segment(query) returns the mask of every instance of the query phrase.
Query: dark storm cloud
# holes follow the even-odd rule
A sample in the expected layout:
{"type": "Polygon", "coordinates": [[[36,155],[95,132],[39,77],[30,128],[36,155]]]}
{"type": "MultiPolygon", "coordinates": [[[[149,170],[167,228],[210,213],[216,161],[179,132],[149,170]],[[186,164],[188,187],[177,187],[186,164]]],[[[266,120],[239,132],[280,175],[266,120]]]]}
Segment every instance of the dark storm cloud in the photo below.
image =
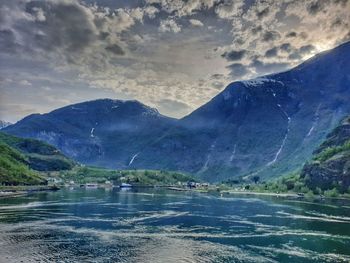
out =
{"type": "Polygon", "coordinates": [[[278,51],[277,47],[273,47],[275,48],[272,48],[266,51],[265,54],[266,57],[276,57],[278,52],[278,51]]]}
{"type": "Polygon", "coordinates": [[[262,41],[267,42],[274,41],[280,38],[280,33],[276,31],[265,31],[262,36],[262,41]]]}
{"type": "Polygon", "coordinates": [[[34,1],[28,3],[26,6],[26,11],[32,15],[35,15],[38,11],[36,10],[42,10],[44,16],[42,19],[35,22],[36,30],[34,31],[43,32],[35,34],[35,45],[43,48],[49,50],[58,48],[62,48],[69,52],[73,52],[80,51],[91,44],[97,38],[95,26],[90,19],[86,8],[81,5],[75,3],[34,1]]]}
{"type": "Polygon", "coordinates": [[[309,14],[314,15],[322,11],[326,2],[329,2],[325,0],[317,0],[319,1],[315,1],[311,3],[307,6],[307,11],[308,9],[309,14]]]}
{"type": "Polygon", "coordinates": [[[293,31],[292,31],[286,34],[287,39],[288,38],[293,38],[297,36],[297,33],[293,31]]]}
{"type": "Polygon", "coordinates": [[[280,49],[281,51],[289,53],[292,49],[292,47],[290,43],[282,43],[284,44],[280,45],[280,49]]]}
{"type": "Polygon", "coordinates": [[[222,57],[226,58],[229,61],[235,61],[240,60],[245,56],[246,52],[246,50],[231,50],[233,51],[225,52],[226,53],[222,54],[222,57]]]}
{"type": "Polygon", "coordinates": [[[0,44],[1,49],[0,52],[8,52],[11,46],[16,48],[12,48],[12,52],[16,51],[21,54],[26,54],[33,58],[35,56],[48,58],[56,63],[61,62],[73,65],[84,65],[85,68],[91,66],[98,67],[106,65],[109,59],[111,59],[115,56],[125,55],[125,51],[122,47],[128,48],[127,41],[121,38],[121,33],[136,23],[136,21],[141,21],[145,11],[140,9],[134,10],[112,10],[100,8],[96,5],[87,6],[83,2],[74,0],[58,1],[14,1],[18,4],[11,6],[7,4],[0,6],[0,11],[2,35],[7,34],[6,39],[6,44],[3,40],[0,44]],[[120,44],[124,41],[124,45],[120,44]]]}
{"type": "Polygon", "coordinates": [[[267,7],[261,11],[257,11],[256,14],[259,19],[261,19],[265,17],[269,14],[269,7],[267,7]]]}
{"type": "Polygon", "coordinates": [[[248,73],[249,73],[248,69],[243,64],[239,63],[235,63],[228,66],[227,67],[229,70],[230,68],[230,75],[234,78],[242,78],[248,73]]]}
{"type": "Polygon", "coordinates": [[[0,17],[3,17],[1,26],[6,29],[0,34],[6,37],[6,42],[1,41],[0,45],[1,49],[0,52],[6,52],[10,51],[19,53],[21,55],[28,55],[32,57],[36,55],[47,58],[49,54],[53,54],[57,57],[65,58],[69,61],[75,63],[74,54],[79,54],[97,40],[97,32],[91,16],[91,12],[85,7],[75,2],[31,1],[26,3],[22,2],[14,1],[18,4],[11,6],[4,5],[0,7],[0,17]]]}
{"type": "Polygon", "coordinates": [[[115,44],[113,45],[107,46],[105,49],[108,51],[114,53],[112,54],[120,55],[124,55],[125,53],[121,47],[119,45],[115,44]]]}

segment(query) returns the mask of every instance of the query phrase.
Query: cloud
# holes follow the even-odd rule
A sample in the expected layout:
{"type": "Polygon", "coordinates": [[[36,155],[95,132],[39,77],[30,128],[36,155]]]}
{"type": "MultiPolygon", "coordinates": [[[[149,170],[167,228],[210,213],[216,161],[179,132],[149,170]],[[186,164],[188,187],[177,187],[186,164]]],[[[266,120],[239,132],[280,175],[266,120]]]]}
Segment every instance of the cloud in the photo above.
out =
{"type": "Polygon", "coordinates": [[[192,24],[191,25],[195,26],[200,27],[204,26],[202,22],[199,20],[195,19],[191,19],[188,21],[192,24]]]}
{"type": "Polygon", "coordinates": [[[265,31],[262,36],[262,41],[267,42],[269,42],[277,40],[281,37],[279,32],[275,31],[265,31]]]}
{"type": "Polygon", "coordinates": [[[230,74],[233,78],[237,79],[238,78],[244,78],[245,75],[249,73],[247,67],[242,64],[238,63],[234,63],[228,66],[228,67],[230,70],[230,74]]]}
{"type": "Polygon", "coordinates": [[[181,31],[181,26],[176,23],[174,19],[168,19],[166,20],[162,20],[159,27],[159,31],[162,32],[172,32],[177,33],[181,31]]]}
{"type": "Polygon", "coordinates": [[[155,106],[156,104],[160,112],[172,112],[174,117],[178,117],[178,118],[182,117],[187,114],[193,110],[193,108],[188,105],[187,104],[180,101],[178,101],[170,99],[162,99],[155,101],[155,106]]]}
{"type": "Polygon", "coordinates": [[[234,61],[241,60],[246,54],[246,50],[231,50],[233,51],[225,52],[226,53],[222,54],[222,57],[226,58],[229,61],[234,61]]]}
{"type": "Polygon", "coordinates": [[[284,52],[288,52],[287,53],[291,51],[292,49],[292,47],[290,43],[284,43],[280,45],[279,49],[284,52]]]}
{"type": "Polygon", "coordinates": [[[288,63],[278,62],[265,62],[257,58],[251,62],[249,66],[253,68],[256,74],[260,75],[265,74],[267,74],[273,72],[279,72],[287,68],[289,65],[288,63]]]}
{"type": "Polygon", "coordinates": [[[6,30],[0,30],[0,47],[3,53],[4,52],[9,53],[13,53],[15,52],[18,45],[15,42],[15,35],[13,31],[9,29],[4,29],[6,30]]]}
{"type": "Polygon", "coordinates": [[[266,51],[265,54],[266,57],[276,57],[277,55],[278,50],[275,46],[274,48],[272,48],[266,51]]]}
{"type": "Polygon", "coordinates": [[[219,18],[226,19],[232,19],[241,15],[243,11],[244,1],[240,0],[235,1],[231,0],[224,0],[226,1],[222,1],[222,3],[218,4],[215,9],[215,13],[217,14],[219,18]]]}
{"type": "Polygon", "coordinates": [[[32,86],[32,84],[27,80],[22,80],[18,82],[20,83],[19,84],[23,86],[32,86]]]}
{"type": "MultiPolygon", "coordinates": [[[[224,17],[232,22],[232,36],[233,40],[231,44],[220,48],[225,51],[224,58],[232,50],[234,55],[236,50],[244,50],[250,55],[239,59],[241,65],[236,65],[237,71],[243,73],[242,67],[246,67],[247,73],[245,75],[253,77],[262,74],[270,73],[287,69],[292,67],[318,52],[331,48],[349,39],[350,14],[350,1],[344,0],[316,0],[294,1],[258,0],[250,2],[246,2],[242,5],[240,0],[236,4],[241,7],[235,10],[241,15],[235,17],[233,9],[225,15],[217,15],[221,18],[224,17]]],[[[224,1],[226,6],[230,6],[231,1],[224,1]]],[[[236,73],[231,74],[232,77],[238,77],[236,73]]]]}
{"type": "Polygon", "coordinates": [[[325,3],[329,1],[319,0],[317,0],[312,2],[307,5],[307,11],[308,11],[310,15],[314,15],[322,11],[325,6],[325,3]]]}
{"type": "Polygon", "coordinates": [[[4,5],[0,6],[0,15],[3,20],[0,27],[0,34],[8,34],[7,38],[7,43],[0,42],[0,47],[23,55],[28,54],[31,56],[44,57],[53,56],[50,58],[58,63],[63,63],[89,65],[93,62],[95,65],[99,59],[102,63],[115,55],[122,55],[126,53],[121,46],[123,40],[121,34],[132,27],[137,23],[142,23],[144,15],[151,16],[157,12],[156,8],[146,7],[148,8],[118,9],[113,10],[106,8],[102,8],[95,5],[87,5],[82,2],[73,0],[59,1],[53,1],[49,0],[41,1],[28,1],[15,1],[13,6],[4,5]]]}
{"type": "Polygon", "coordinates": [[[297,33],[293,31],[290,32],[285,35],[287,38],[293,38],[297,36],[297,33]]]}
{"type": "Polygon", "coordinates": [[[146,0],[144,1],[148,4],[155,5],[159,6],[161,10],[169,14],[179,17],[188,16],[192,15],[196,12],[204,10],[207,10],[213,7],[216,2],[218,2],[218,0],[193,0],[189,1],[177,0],[146,0]]]}
{"type": "MultiPolygon", "coordinates": [[[[7,80],[1,79],[2,98],[17,98],[18,94],[33,96],[38,93],[51,93],[50,100],[57,100],[56,105],[47,98],[40,98],[47,103],[45,110],[60,105],[69,98],[69,102],[103,96],[127,99],[137,99],[160,109],[167,114],[176,114],[176,108],[193,109],[207,101],[231,81],[283,70],[294,66],[316,53],[330,48],[350,39],[350,1],[342,0],[308,0],[302,1],[288,0],[284,1],[270,0],[157,0],[132,1],[52,0],[14,0],[0,2],[0,76],[6,76],[7,80]],[[33,85],[22,86],[19,81],[27,81],[33,85]],[[50,87],[49,91],[42,87],[50,87]]],[[[30,97],[37,105],[38,101],[30,97]]]]}
{"type": "Polygon", "coordinates": [[[299,53],[302,55],[306,55],[311,53],[312,52],[316,50],[316,48],[314,46],[309,44],[310,45],[305,45],[300,47],[299,49],[299,53]]]}
{"type": "Polygon", "coordinates": [[[117,55],[124,55],[125,53],[122,48],[118,45],[117,44],[113,44],[113,45],[108,46],[105,48],[106,50],[111,52],[117,55]]]}

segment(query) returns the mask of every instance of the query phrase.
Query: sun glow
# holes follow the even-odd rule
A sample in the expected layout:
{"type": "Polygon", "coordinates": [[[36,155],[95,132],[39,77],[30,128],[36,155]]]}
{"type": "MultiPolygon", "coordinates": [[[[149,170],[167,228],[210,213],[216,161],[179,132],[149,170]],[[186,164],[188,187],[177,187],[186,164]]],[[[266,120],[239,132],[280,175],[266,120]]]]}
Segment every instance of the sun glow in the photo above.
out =
{"type": "Polygon", "coordinates": [[[316,48],[315,53],[319,53],[330,49],[334,47],[334,43],[328,42],[319,42],[314,44],[315,48],[316,48]]]}

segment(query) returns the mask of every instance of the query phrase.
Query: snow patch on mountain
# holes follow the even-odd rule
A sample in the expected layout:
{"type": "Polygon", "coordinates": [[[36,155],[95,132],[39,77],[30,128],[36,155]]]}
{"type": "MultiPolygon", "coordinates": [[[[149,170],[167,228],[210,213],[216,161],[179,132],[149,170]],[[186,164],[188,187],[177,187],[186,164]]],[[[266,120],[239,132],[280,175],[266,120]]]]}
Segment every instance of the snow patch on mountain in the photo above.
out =
{"type": "Polygon", "coordinates": [[[133,163],[135,159],[139,154],[138,152],[137,154],[133,155],[128,165],[129,166],[133,163]]]}
{"type": "Polygon", "coordinates": [[[145,107],[145,111],[141,114],[144,116],[158,116],[159,114],[158,110],[154,108],[147,107],[146,109],[145,107]]]}
{"type": "Polygon", "coordinates": [[[306,137],[309,137],[312,133],[315,128],[315,126],[316,126],[319,119],[319,111],[321,104],[322,103],[320,103],[317,108],[315,113],[314,120],[310,129],[306,137]]]}
{"type": "Polygon", "coordinates": [[[245,85],[245,86],[250,87],[258,87],[262,85],[267,82],[279,83],[280,84],[283,86],[284,86],[284,83],[280,81],[278,81],[272,78],[263,77],[259,77],[254,79],[241,81],[239,81],[245,85]]]}
{"type": "Polygon", "coordinates": [[[229,159],[230,163],[233,161],[236,151],[236,149],[237,143],[236,145],[235,143],[234,148],[231,154],[229,159]]]}
{"type": "Polygon", "coordinates": [[[201,173],[206,171],[209,167],[209,162],[211,158],[211,155],[214,149],[215,149],[216,143],[216,139],[211,145],[208,153],[207,156],[206,160],[204,164],[200,170],[199,172],[201,173]]]}
{"type": "Polygon", "coordinates": [[[282,108],[280,104],[277,104],[277,105],[281,110],[286,117],[288,121],[287,124],[287,131],[278,150],[275,155],[274,159],[267,164],[267,166],[270,166],[276,162],[284,147],[289,134],[290,128],[290,124],[292,119],[291,118],[283,108],[282,108]]]}

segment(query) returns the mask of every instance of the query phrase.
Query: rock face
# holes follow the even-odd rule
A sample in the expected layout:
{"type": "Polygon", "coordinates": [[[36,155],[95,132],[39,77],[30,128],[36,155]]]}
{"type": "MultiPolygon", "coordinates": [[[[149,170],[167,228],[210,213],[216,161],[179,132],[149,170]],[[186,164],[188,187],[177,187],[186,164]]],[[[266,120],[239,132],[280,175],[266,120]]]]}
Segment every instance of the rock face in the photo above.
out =
{"type": "Polygon", "coordinates": [[[344,192],[348,190],[350,186],[350,117],[348,117],[328,135],[326,140],[321,145],[314,153],[314,157],[312,161],[304,166],[301,174],[301,178],[304,178],[307,185],[310,189],[316,189],[317,187],[323,190],[327,190],[335,188],[340,192],[344,192]]]}
{"type": "Polygon", "coordinates": [[[209,181],[219,181],[236,176],[257,175],[265,178],[280,175],[300,167],[311,156],[313,151],[344,116],[350,113],[350,41],[330,51],[322,53],[291,70],[247,81],[240,81],[232,83],[210,101],[182,119],[176,120],[161,115],[155,110],[135,101],[127,102],[108,100],[101,100],[73,105],[42,115],[31,115],[3,130],[21,136],[42,139],[56,146],[66,154],[84,163],[114,168],[139,168],[173,170],[193,173],[209,181]]]}

